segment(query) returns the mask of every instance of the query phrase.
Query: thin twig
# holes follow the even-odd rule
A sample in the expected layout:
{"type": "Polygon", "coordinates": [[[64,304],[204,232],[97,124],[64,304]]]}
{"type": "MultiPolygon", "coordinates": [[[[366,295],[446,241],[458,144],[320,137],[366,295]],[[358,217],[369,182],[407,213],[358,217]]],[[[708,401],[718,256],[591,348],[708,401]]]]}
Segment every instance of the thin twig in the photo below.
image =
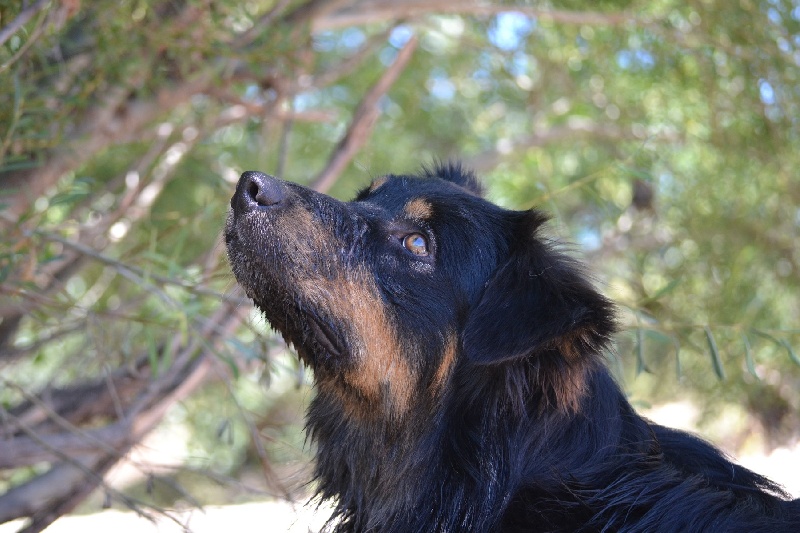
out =
{"type": "Polygon", "coordinates": [[[23,9],[14,20],[13,20],[6,26],[0,30],[0,45],[2,45],[30,20],[36,13],[44,8],[51,0],[39,0],[27,8],[23,9]]]}
{"type": "Polygon", "coordinates": [[[591,11],[578,11],[543,9],[529,6],[482,2],[473,0],[407,0],[400,2],[396,0],[380,0],[371,2],[368,6],[361,4],[352,5],[340,10],[323,13],[315,12],[312,16],[312,32],[316,33],[350,26],[384,22],[401,18],[417,17],[433,13],[484,16],[490,16],[505,12],[515,12],[541,20],[551,21],[556,23],[601,26],[621,26],[644,22],[628,12],[606,13],[591,11]]]}
{"type": "Polygon", "coordinates": [[[288,13],[283,19],[283,22],[290,25],[297,25],[306,23],[310,20],[313,26],[318,18],[323,18],[330,13],[334,12],[340,7],[346,4],[350,4],[354,0],[310,0],[288,13]]]}
{"type": "MultiPolygon", "coordinates": [[[[493,169],[508,157],[520,156],[530,149],[545,146],[567,140],[571,142],[583,139],[587,139],[593,142],[612,141],[643,141],[631,128],[624,128],[612,123],[603,123],[576,117],[572,117],[565,124],[553,125],[538,124],[533,126],[533,132],[511,140],[504,146],[502,150],[495,148],[474,156],[466,161],[467,166],[477,172],[484,173],[493,169]]],[[[647,142],[654,141],[675,144],[683,140],[679,135],[668,132],[649,136],[643,140],[647,142]]]]}
{"type": "Polygon", "coordinates": [[[245,46],[249,44],[257,38],[259,34],[263,34],[266,27],[270,26],[275,20],[288,6],[291,0],[279,0],[269,11],[253,24],[253,26],[240,35],[231,45],[235,48],[245,46]]]}
{"type": "MultiPolygon", "coordinates": [[[[177,286],[197,295],[214,297],[224,301],[229,301],[236,304],[247,303],[244,299],[229,296],[214,290],[198,286],[194,281],[171,278],[152,273],[146,272],[142,269],[132,265],[128,265],[105,255],[84,244],[70,240],[53,233],[42,230],[26,230],[22,232],[27,236],[35,234],[47,240],[57,242],[79,253],[111,267],[119,273],[134,283],[145,286],[159,294],[165,302],[181,307],[167,295],[161,293],[160,289],[147,280],[151,279],[163,285],[170,285],[177,286]]],[[[0,218],[4,218],[1,213],[0,218]]]]}
{"type": "Polygon", "coordinates": [[[280,496],[287,501],[294,502],[290,492],[270,465],[269,457],[262,441],[262,436],[257,427],[253,422],[249,414],[238,398],[230,379],[230,374],[225,366],[218,360],[212,361],[217,373],[224,384],[242,420],[246,425],[251,441],[257,454],[266,486],[275,489],[280,492],[280,496]]]}
{"type": "Polygon", "coordinates": [[[25,41],[7,61],[0,66],[0,75],[9,69],[27,52],[29,48],[35,44],[42,35],[47,27],[45,23],[48,18],[46,13],[43,13],[36,22],[34,27],[30,32],[25,41]]]}
{"type": "Polygon", "coordinates": [[[350,56],[325,71],[315,75],[313,81],[309,84],[317,89],[329,86],[348,76],[358,68],[367,59],[376,57],[377,49],[385,45],[391,33],[395,30],[396,26],[392,26],[384,32],[378,33],[372,36],[357,50],[350,56]]]}
{"type": "MultiPolygon", "coordinates": [[[[284,121],[282,125],[278,151],[278,158],[276,166],[276,176],[281,176],[285,175],[286,161],[287,161],[291,135],[294,123],[293,119],[289,119],[284,121]]],[[[293,111],[293,98],[287,99],[287,104],[290,112],[293,111]]]]}
{"type": "MultiPolygon", "coordinates": [[[[87,455],[82,458],[73,457],[61,449],[51,445],[34,430],[21,423],[19,427],[23,430],[31,441],[54,457],[58,458],[62,462],[45,474],[0,496],[0,523],[25,515],[14,513],[13,504],[25,498],[23,493],[28,494],[35,492],[35,485],[39,479],[49,482],[51,477],[57,477],[61,482],[65,481],[60,472],[64,467],[77,469],[86,479],[91,480],[93,485],[103,485],[106,490],[110,491],[130,508],[143,516],[145,516],[135,501],[122,493],[105,484],[101,472],[97,472],[94,466],[98,458],[103,453],[95,452],[87,455]]],[[[124,452],[111,448],[107,455],[118,460],[124,452]]],[[[8,412],[4,412],[4,416],[11,416],[8,412]]],[[[41,500],[43,496],[39,495],[37,499],[41,500]]],[[[74,480],[73,475],[68,477],[74,480]]],[[[105,445],[101,447],[109,447],[105,445]]]]}

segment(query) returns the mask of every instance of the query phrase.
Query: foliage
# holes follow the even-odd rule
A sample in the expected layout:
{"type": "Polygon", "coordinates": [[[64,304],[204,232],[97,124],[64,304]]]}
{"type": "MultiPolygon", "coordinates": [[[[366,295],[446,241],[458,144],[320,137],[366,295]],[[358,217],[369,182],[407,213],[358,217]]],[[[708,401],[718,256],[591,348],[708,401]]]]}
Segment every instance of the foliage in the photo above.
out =
{"type": "Polygon", "coordinates": [[[218,238],[235,180],[244,169],[260,169],[346,197],[380,173],[412,171],[434,158],[459,157],[482,174],[493,199],[512,208],[542,207],[554,216],[553,235],[576,243],[607,291],[623,306],[618,353],[634,398],[655,402],[679,395],[700,398],[708,416],[730,404],[746,405],[772,444],[796,437],[800,407],[800,253],[797,246],[800,223],[800,4],[795,0],[744,0],[740,2],[609,0],[589,4],[570,0],[490,5],[468,1],[393,2],[389,0],[211,2],[200,0],[0,2],[0,414],[6,447],[1,455],[0,521],[29,516],[36,532],[101,486],[110,499],[142,510],[148,495],[127,495],[100,478],[169,413],[171,423],[191,428],[190,453],[207,459],[181,466],[219,476],[238,476],[243,465],[257,464],[263,473],[262,490],[292,490],[274,479],[302,447],[295,398],[309,393],[294,386],[307,380],[235,288],[218,238]],[[59,489],[47,491],[56,475],[61,475],[59,489]]]}

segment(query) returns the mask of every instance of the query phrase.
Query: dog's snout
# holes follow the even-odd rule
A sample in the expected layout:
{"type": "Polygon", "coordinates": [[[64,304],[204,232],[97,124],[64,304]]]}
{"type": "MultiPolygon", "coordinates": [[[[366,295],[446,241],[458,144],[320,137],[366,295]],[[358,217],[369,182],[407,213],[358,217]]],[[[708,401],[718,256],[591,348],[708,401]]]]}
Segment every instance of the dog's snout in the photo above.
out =
{"type": "Polygon", "coordinates": [[[286,196],[282,183],[277,179],[257,171],[247,171],[242,174],[238,184],[236,193],[233,198],[231,204],[234,211],[249,211],[261,208],[268,208],[279,205],[285,200],[286,196]]]}

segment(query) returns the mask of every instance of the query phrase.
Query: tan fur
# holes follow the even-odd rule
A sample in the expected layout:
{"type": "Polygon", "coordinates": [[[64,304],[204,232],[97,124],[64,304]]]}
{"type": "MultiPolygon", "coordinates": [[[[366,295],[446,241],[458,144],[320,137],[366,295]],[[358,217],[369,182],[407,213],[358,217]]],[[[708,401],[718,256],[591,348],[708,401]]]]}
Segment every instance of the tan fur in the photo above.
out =
{"type": "Polygon", "coordinates": [[[434,376],[431,386],[431,390],[434,396],[439,396],[444,390],[450,376],[456,360],[457,344],[458,340],[455,334],[451,334],[447,339],[441,361],[434,376]]]}
{"type": "Polygon", "coordinates": [[[412,219],[424,221],[429,219],[432,217],[433,213],[432,205],[426,200],[422,198],[416,198],[407,203],[404,208],[404,211],[407,217],[412,219]]]}
{"type": "MultiPolygon", "coordinates": [[[[413,394],[417,384],[417,376],[402,351],[398,336],[370,273],[363,271],[348,271],[346,266],[340,265],[334,269],[341,274],[335,279],[329,279],[313,274],[305,273],[305,269],[288,269],[289,274],[296,278],[291,281],[307,299],[345,328],[340,334],[347,337],[352,348],[354,365],[336,380],[320,382],[322,386],[338,388],[335,392],[356,416],[369,416],[367,407],[371,407],[373,416],[378,414],[374,409],[384,409],[383,416],[402,416],[410,407],[413,394]]],[[[283,245],[291,260],[300,263],[316,260],[320,255],[335,256],[325,252],[326,247],[339,246],[334,235],[305,209],[295,205],[287,216],[278,219],[274,230],[282,236],[283,245]]]]}
{"type": "Polygon", "coordinates": [[[587,381],[586,369],[579,363],[580,351],[576,344],[586,342],[584,336],[586,332],[582,329],[562,337],[556,341],[556,347],[566,359],[568,365],[573,365],[561,372],[552,374],[559,377],[549,384],[555,396],[557,406],[569,412],[578,412],[580,408],[580,402],[587,390],[587,381]]]}
{"type": "MultiPolygon", "coordinates": [[[[306,280],[299,285],[303,293],[331,315],[337,317],[348,329],[345,334],[353,347],[354,366],[346,371],[342,377],[351,393],[363,398],[364,402],[338,394],[354,413],[367,414],[361,404],[381,406],[387,411],[382,415],[401,416],[409,409],[417,381],[416,374],[409,365],[402,351],[398,337],[371,277],[358,273],[351,273],[346,277],[330,280],[316,278],[306,280]]],[[[336,386],[336,381],[329,383],[336,386]]]]}
{"type": "Polygon", "coordinates": [[[416,380],[399,345],[399,340],[376,289],[368,284],[344,283],[351,307],[350,311],[352,319],[353,334],[362,345],[362,352],[358,354],[356,368],[346,373],[344,377],[347,382],[361,391],[367,396],[377,399],[395,415],[400,415],[408,409],[416,380]],[[383,398],[384,391],[388,391],[389,397],[383,398]]]}
{"type": "Polygon", "coordinates": [[[371,183],[371,184],[368,190],[371,193],[375,191],[383,185],[388,181],[388,177],[384,176],[377,178],[371,183]]]}

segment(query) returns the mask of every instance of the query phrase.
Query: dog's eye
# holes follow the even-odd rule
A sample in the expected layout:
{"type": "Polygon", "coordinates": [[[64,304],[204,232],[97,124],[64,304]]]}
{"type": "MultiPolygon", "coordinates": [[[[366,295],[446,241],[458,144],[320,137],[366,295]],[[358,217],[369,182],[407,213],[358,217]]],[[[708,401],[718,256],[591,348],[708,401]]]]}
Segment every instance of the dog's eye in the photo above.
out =
{"type": "Polygon", "coordinates": [[[410,252],[418,256],[427,256],[429,253],[427,240],[425,236],[419,233],[413,233],[404,237],[403,242],[403,246],[410,252]]]}

